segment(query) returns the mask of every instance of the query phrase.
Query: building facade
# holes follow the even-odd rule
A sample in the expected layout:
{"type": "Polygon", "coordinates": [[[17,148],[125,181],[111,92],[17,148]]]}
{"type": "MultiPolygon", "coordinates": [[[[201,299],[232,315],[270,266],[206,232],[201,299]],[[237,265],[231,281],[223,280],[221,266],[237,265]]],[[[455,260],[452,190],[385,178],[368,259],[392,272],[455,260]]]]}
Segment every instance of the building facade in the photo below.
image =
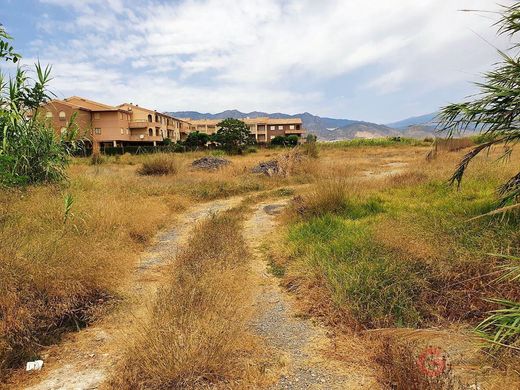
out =
{"type": "MultiPolygon", "coordinates": [[[[301,118],[278,118],[259,117],[255,118],[241,118],[241,120],[246,123],[255,139],[258,143],[269,143],[275,136],[280,136],[297,135],[302,142],[305,134],[301,118]]],[[[210,120],[206,119],[198,120],[192,120],[189,118],[183,118],[186,122],[190,123],[190,131],[197,131],[212,134],[216,133],[219,129],[218,124],[221,120],[210,120]]]]}
{"type": "MultiPolygon", "coordinates": [[[[95,151],[102,147],[115,147],[133,145],[158,145],[168,139],[172,142],[177,142],[185,139],[191,131],[203,132],[211,135],[218,131],[218,123],[222,120],[192,120],[188,118],[178,118],[130,103],[124,103],[117,106],[111,106],[75,96],[61,100],[52,100],[42,107],[41,112],[52,125],[56,131],[62,133],[66,131],[73,117],[81,137],[90,141],[95,151]]],[[[297,135],[302,141],[305,132],[300,118],[263,118],[247,118],[241,119],[247,124],[258,143],[268,143],[275,137],[279,135],[297,135]]]]}

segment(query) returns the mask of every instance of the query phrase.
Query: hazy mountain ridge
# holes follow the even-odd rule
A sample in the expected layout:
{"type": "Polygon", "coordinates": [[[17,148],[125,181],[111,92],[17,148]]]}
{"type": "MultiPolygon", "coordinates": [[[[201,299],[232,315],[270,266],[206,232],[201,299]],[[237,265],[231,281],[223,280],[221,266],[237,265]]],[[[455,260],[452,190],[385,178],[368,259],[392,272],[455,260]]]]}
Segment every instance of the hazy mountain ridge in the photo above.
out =
{"type": "Polygon", "coordinates": [[[417,138],[422,138],[433,135],[434,127],[429,125],[436,113],[405,119],[401,121],[390,124],[378,124],[365,121],[346,119],[340,119],[316,116],[307,112],[293,115],[282,113],[269,113],[257,111],[246,113],[236,110],[227,110],[222,112],[214,114],[208,113],[202,113],[195,111],[185,111],[169,112],[169,114],[179,118],[204,119],[247,118],[267,117],[274,118],[291,118],[298,117],[302,119],[303,125],[309,132],[317,135],[320,140],[331,141],[346,139],[363,138],[376,138],[392,136],[401,136],[417,138]]]}

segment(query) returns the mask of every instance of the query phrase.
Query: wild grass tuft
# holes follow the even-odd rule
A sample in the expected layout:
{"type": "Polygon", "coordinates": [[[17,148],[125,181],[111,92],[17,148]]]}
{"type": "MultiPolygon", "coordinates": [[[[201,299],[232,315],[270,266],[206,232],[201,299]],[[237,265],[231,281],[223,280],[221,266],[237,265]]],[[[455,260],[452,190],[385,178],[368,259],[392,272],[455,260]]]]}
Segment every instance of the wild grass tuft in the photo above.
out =
{"type": "Polygon", "coordinates": [[[148,156],[141,166],[138,170],[137,173],[141,175],[148,176],[171,175],[177,174],[180,168],[178,162],[176,158],[173,154],[159,153],[148,156]]]}

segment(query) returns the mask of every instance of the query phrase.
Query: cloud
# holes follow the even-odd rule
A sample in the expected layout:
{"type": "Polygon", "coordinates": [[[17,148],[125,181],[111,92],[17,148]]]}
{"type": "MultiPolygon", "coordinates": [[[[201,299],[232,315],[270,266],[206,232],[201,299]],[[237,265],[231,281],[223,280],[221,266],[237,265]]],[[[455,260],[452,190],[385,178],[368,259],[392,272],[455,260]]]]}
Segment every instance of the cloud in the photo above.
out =
{"type": "Polygon", "coordinates": [[[496,53],[475,34],[481,34],[494,43],[502,46],[505,41],[496,39],[490,20],[456,11],[462,8],[497,9],[495,3],[489,0],[389,0],[382,2],[359,0],[253,0],[182,0],[172,3],[155,1],[87,0],[81,2],[69,0],[39,0],[49,7],[42,28],[51,34],[52,8],[61,7],[73,13],[72,20],[54,20],[59,30],[47,40],[34,39],[35,54],[55,64],[55,85],[64,94],[84,94],[97,99],[131,96],[136,102],[173,109],[207,109],[211,111],[227,108],[311,111],[313,107],[326,107],[330,85],[344,85],[364,98],[363,94],[393,94],[412,89],[425,93],[464,82],[496,60],[496,53]]]}

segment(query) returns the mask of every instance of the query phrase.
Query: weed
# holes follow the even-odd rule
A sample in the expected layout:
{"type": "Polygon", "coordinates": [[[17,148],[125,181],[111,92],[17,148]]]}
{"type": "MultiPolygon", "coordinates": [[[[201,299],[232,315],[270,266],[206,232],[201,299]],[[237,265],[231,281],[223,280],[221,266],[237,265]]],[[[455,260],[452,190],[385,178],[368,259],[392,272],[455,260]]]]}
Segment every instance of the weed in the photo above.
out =
{"type": "Polygon", "coordinates": [[[177,174],[179,170],[179,166],[176,159],[172,154],[158,153],[147,157],[147,159],[143,162],[142,167],[136,172],[141,175],[151,175],[155,176],[160,175],[172,175],[177,174]]]}

